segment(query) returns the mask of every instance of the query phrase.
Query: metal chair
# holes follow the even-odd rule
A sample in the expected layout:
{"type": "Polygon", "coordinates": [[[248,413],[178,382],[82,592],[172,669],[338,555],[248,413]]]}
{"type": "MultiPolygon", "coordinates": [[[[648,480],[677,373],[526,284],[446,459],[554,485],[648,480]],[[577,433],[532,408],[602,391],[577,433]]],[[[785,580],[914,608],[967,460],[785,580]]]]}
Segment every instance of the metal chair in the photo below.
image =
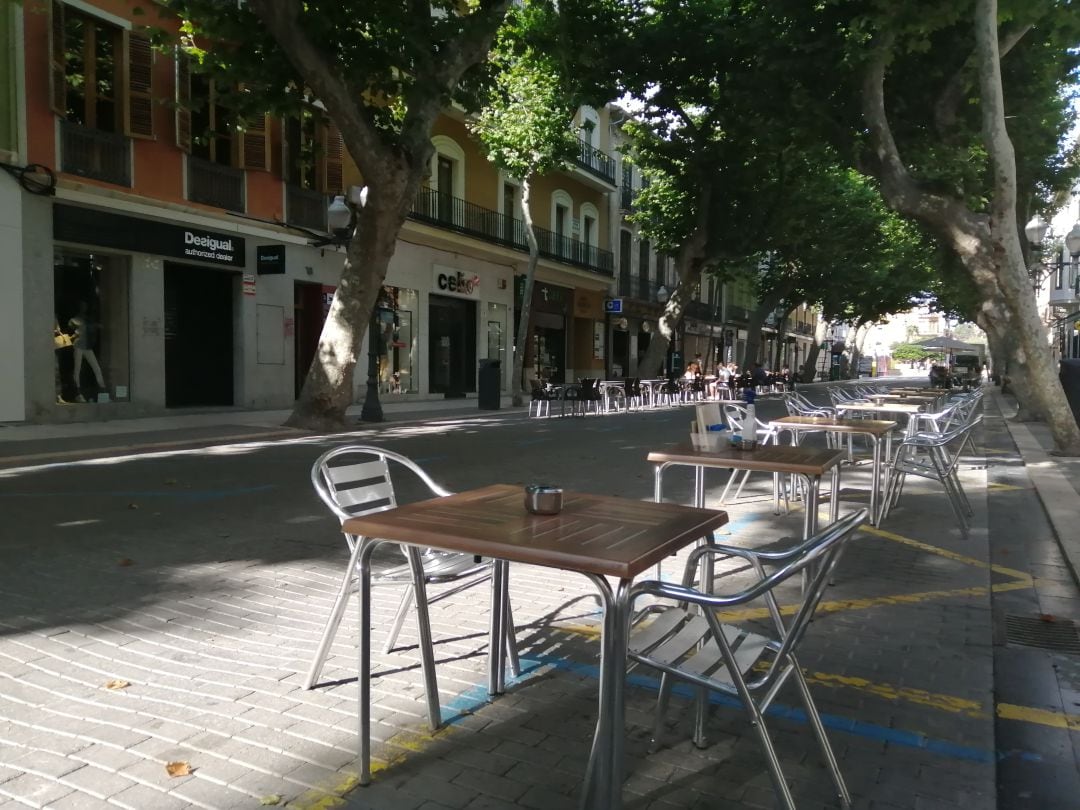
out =
{"type": "MultiPolygon", "coordinates": [[[[756,424],[752,426],[745,425],[745,419],[747,412],[745,404],[725,401],[720,406],[724,414],[724,422],[730,426],[733,433],[741,434],[745,439],[755,438],[759,445],[765,446],[776,442],[778,432],[768,424],[759,419],[755,419],[756,424]]],[[[726,502],[729,491],[739,471],[733,469],[721,496],[721,503],[726,502]]],[[[738,499],[752,471],[745,470],[733,499],[738,499]]],[[[774,498],[777,503],[777,512],[780,495],[779,488],[779,474],[773,473],[774,483],[774,498]]]]}
{"type": "Polygon", "coordinates": [[[865,508],[847,516],[794,547],[776,552],[708,544],[693,551],[688,559],[681,585],[647,580],[634,586],[630,595],[633,619],[628,652],[630,660],[662,672],[653,736],[653,749],[659,746],[673,679],[687,681],[695,687],[696,705],[693,742],[704,748],[708,691],[717,691],[742,704],[763,748],[780,804],[789,810],[796,807],[766,726],[765,713],[787,680],[794,680],[810,725],[844,807],[851,807],[851,799],[795,653],[805,634],[843,547],[869,515],[865,508]],[[704,593],[693,588],[700,562],[713,562],[718,558],[738,561],[737,568],[713,576],[713,582],[735,574],[751,574],[756,582],[734,593],[704,593]],[[774,589],[793,576],[806,571],[805,585],[793,616],[785,622],[774,589]],[[763,602],[770,620],[754,623],[754,629],[720,622],[717,611],[727,611],[749,604],[763,602]],[[636,602],[647,599],[655,602],[634,613],[636,602]]]}
{"type": "Polygon", "coordinates": [[[968,534],[968,518],[973,512],[959,479],[957,468],[964,447],[968,444],[972,430],[982,421],[982,415],[971,417],[965,424],[940,433],[921,432],[906,437],[897,448],[888,472],[881,521],[887,517],[892,508],[898,501],[908,474],[935,480],[941,483],[963,534],[968,534]]]}
{"type": "MultiPolygon", "coordinates": [[[[407,562],[383,572],[373,579],[373,584],[393,584],[405,587],[398,608],[389,630],[383,652],[391,651],[410,607],[415,603],[430,723],[433,729],[442,725],[435,671],[429,612],[429,605],[490,579],[492,575],[492,560],[481,561],[471,555],[405,546],[399,546],[407,562]],[[427,597],[427,585],[454,583],[454,587],[427,597]]],[[[420,466],[403,455],[375,446],[346,445],[327,451],[314,462],[310,474],[312,485],[320,498],[341,521],[358,515],[388,510],[398,505],[391,467],[411,473],[435,496],[444,497],[452,493],[436,484],[420,466]]],[[[356,588],[356,571],[351,568],[345,572],[314,657],[304,682],[304,689],[311,689],[319,677],[347,605],[349,594],[356,588]]],[[[513,674],[518,674],[519,667],[514,638],[515,634],[510,607],[508,603],[504,606],[508,628],[507,649],[513,674]]],[[[357,559],[356,548],[367,539],[344,533],[353,560],[357,559]]]]}
{"type": "Polygon", "coordinates": [[[534,416],[533,409],[535,405],[535,416],[538,418],[543,410],[545,416],[550,417],[550,402],[555,398],[544,386],[539,380],[534,378],[529,380],[531,391],[531,399],[529,406],[528,414],[530,417],[534,416]]]}

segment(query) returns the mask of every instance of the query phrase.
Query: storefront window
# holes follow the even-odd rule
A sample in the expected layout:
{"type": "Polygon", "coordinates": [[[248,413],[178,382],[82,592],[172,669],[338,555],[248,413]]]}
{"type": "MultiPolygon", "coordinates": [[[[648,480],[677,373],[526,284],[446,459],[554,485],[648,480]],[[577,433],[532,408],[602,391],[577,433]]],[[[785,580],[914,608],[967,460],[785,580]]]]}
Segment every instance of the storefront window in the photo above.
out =
{"type": "MultiPolygon", "coordinates": [[[[487,307],[487,359],[492,360],[498,360],[502,362],[502,368],[505,369],[509,360],[506,355],[506,345],[505,334],[507,326],[507,309],[506,305],[488,302],[487,307]]],[[[506,390],[505,382],[500,385],[501,389],[506,390]]],[[[500,379],[505,381],[505,373],[500,379]]]]}
{"type": "Polygon", "coordinates": [[[63,404],[92,402],[103,403],[129,399],[129,274],[127,258],[66,250],[56,254],[54,265],[54,345],[57,402],[63,404]]]}
{"type": "Polygon", "coordinates": [[[383,392],[393,394],[404,394],[417,390],[418,382],[416,374],[417,340],[415,328],[415,317],[418,310],[418,291],[390,286],[383,286],[377,310],[377,321],[379,325],[379,364],[380,386],[383,392]]]}

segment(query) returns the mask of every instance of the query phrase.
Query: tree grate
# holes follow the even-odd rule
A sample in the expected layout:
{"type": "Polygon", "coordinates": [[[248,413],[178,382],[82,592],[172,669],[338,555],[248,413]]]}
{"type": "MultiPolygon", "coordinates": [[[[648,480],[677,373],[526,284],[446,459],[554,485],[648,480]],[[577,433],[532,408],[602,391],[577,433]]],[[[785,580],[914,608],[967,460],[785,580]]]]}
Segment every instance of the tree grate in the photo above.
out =
{"type": "Polygon", "coordinates": [[[1057,619],[1046,621],[1037,617],[1007,615],[1005,619],[1006,625],[1006,639],[1008,643],[1040,648],[1060,652],[1080,654],[1080,629],[1071,620],[1057,619]]]}

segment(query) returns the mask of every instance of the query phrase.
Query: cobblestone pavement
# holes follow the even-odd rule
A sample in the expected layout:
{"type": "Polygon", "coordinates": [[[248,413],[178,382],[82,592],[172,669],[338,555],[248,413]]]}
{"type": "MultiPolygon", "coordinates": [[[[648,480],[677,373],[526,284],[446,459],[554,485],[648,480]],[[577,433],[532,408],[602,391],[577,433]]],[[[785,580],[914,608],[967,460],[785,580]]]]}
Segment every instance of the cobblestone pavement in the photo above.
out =
{"type": "MultiPolygon", "coordinates": [[[[588,580],[546,569],[513,566],[511,593],[524,671],[504,696],[488,703],[484,679],[488,591],[477,587],[438,603],[431,609],[445,728],[427,729],[414,626],[408,621],[396,651],[375,655],[374,724],[379,765],[373,785],[355,789],[356,711],[355,613],[347,614],[317,689],[300,686],[346,562],[344,542],[308,487],[307,468],[322,448],[347,438],[378,442],[414,457],[449,488],[544,480],[587,491],[648,500],[653,485],[646,450],[682,439],[688,410],[577,419],[526,420],[519,412],[371,428],[335,440],[307,437],[158,454],[116,463],[84,461],[0,473],[5,528],[0,552],[0,805],[40,807],[223,808],[286,805],[298,808],[559,808],[576,806],[597,709],[598,615],[588,580]],[[191,774],[170,776],[166,763],[185,763],[191,774]]],[[[928,482],[912,481],[884,529],[863,531],[850,549],[805,642],[802,662],[859,809],[995,808],[995,760],[1039,756],[1026,750],[996,752],[991,594],[1031,589],[1031,573],[990,561],[985,458],[967,456],[962,477],[976,511],[971,534],[961,538],[944,497],[928,482]]],[[[632,673],[627,693],[627,808],[769,808],[775,802],[756,738],[736,708],[714,705],[706,750],[691,745],[689,700],[673,699],[662,748],[648,752],[656,680],[645,670],[632,673]]],[[[783,690],[768,718],[800,808],[836,807],[830,783],[791,689],[783,690]]],[[[753,545],[799,534],[802,514],[772,515],[769,478],[758,474],[731,512],[727,541],[753,545]]],[[[842,510],[866,503],[867,464],[844,468],[842,510]]],[[[398,602],[391,589],[375,589],[376,645],[398,602]]],[[[668,474],[670,499],[688,500],[690,475],[668,474]]],[[[709,505],[717,505],[723,476],[709,477],[709,505]]],[[[670,559],[663,575],[677,577],[682,561],[670,559]]],[[[763,403],[758,413],[778,413],[778,403],[763,403]]]]}

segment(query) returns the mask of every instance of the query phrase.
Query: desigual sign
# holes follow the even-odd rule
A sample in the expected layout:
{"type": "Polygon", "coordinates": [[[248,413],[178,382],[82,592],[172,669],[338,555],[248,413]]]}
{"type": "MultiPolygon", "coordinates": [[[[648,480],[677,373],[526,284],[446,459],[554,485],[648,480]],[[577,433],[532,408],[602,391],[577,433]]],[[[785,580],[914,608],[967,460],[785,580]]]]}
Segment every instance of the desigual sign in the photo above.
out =
{"type": "Polygon", "coordinates": [[[185,229],[184,235],[185,255],[196,258],[231,262],[235,253],[232,238],[219,239],[208,235],[201,235],[185,229]]]}
{"type": "Polygon", "coordinates": [[[480,277],[475,274],[471,274],[455,269],[436,266],[434,269],[433,282],[435,293],[475,299],[480,298],[480,277]]]}

